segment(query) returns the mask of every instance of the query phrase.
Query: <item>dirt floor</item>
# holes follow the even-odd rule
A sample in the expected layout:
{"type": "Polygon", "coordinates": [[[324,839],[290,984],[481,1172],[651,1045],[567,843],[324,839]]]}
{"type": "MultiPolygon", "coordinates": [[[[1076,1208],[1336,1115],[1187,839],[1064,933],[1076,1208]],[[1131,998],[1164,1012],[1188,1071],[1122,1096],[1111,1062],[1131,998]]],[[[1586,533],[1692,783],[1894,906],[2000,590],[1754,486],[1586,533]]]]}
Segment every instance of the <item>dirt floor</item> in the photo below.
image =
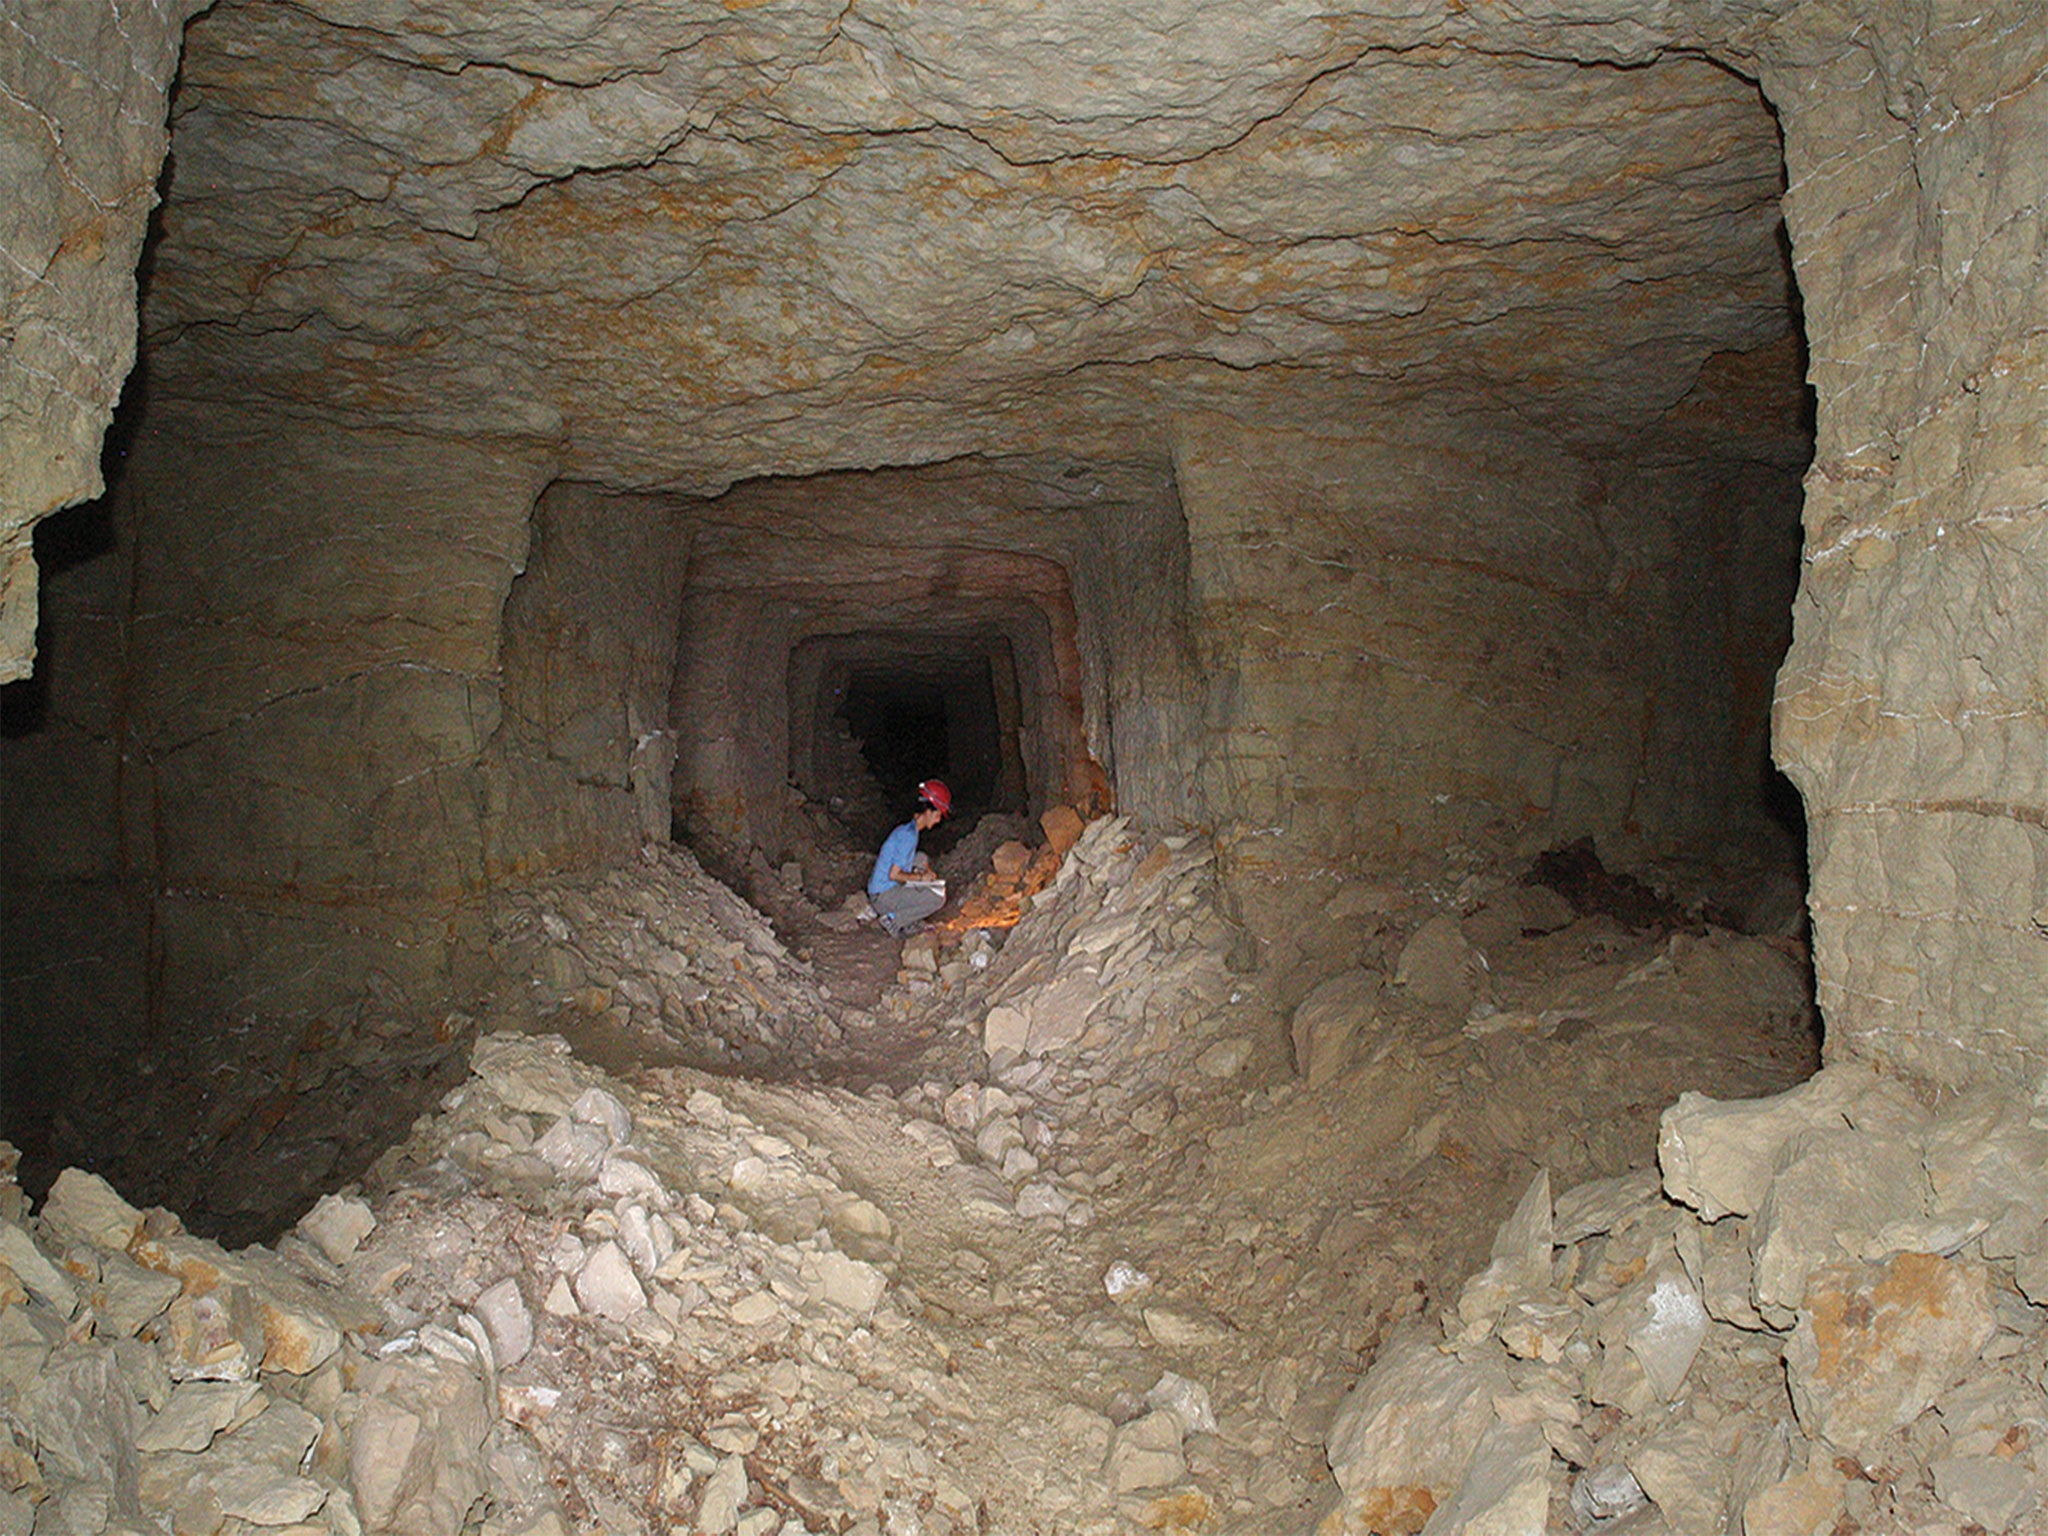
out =
{"type": "MultiPolygon", "coordinates": [[[[1112,826],[1086,874],[1046,892],[1033,919],[966,967],[955,945],[897,941],[793,890],[763,901],[786,957],[823,1002],[822,1042],[767,1066],[703,1070],[598,1016],[563,1034],[655,1107],[717,1104],[841,1191],[885,1215],[889,1299],[874,1324],[828,1347],[803,1336],[723,1355],[684,1375],[555,1338],[561,1372],[643,1443],[751,1410],[748,1496],[798,1529],[1307,1532],[1332,1491],[1322,1445],[1334,1409],[1393,1320],[1447,1306],[1538,1169],[1558,1187],[1654,1167],[1658,1116],[1684,1088],[1734,1098],[1783,1090],[1819,1064],[1799,951],[1663,914],[1634,926],[1602,913],[1566,912],[1545,932],[1505,924],[1483,895],[1456,910],[1481,970],[1439,996],[1416,975],[1374,991],[1346,1065],[1314,1089],[1298,1076],[1286,1026],[1307,978],[1225,974],[1198,858],[1144,944],[1090,949],[1087,934],[1127,930],[1149,870],[1190,865],[1191,854],[1112,826]],[[1012,1004],[1037,1019],[1080,967],[1100,993],[1087,1034],[1022,1054],[984,1052],[984,1021],[1012,1004]],[[860,1384],[840,1408],[761,1416],[793,1390],[797,1368],[860,1384]],[[1177,1410],[1175,1445],[1149,1448],[1143,1433],[1164,1401],[1177,1410]],[[1154,992],[1105,1028],[1133,984],[1154,992]]],[[[687,1477],[665,1494],[604,1470],[609,1452],[558,1427],[571,1515],[650,1528],[698,1508],[687,1477]]],[[[1388,971],[1431,908],[1391,916],[1371,956],[1388,971]]],[[[745,1224],[785,1241],[805,1230],[754,1209],[745,1224]]],[[[631,878],[656,885],[671,873],[654,864],[631,878]]]]}

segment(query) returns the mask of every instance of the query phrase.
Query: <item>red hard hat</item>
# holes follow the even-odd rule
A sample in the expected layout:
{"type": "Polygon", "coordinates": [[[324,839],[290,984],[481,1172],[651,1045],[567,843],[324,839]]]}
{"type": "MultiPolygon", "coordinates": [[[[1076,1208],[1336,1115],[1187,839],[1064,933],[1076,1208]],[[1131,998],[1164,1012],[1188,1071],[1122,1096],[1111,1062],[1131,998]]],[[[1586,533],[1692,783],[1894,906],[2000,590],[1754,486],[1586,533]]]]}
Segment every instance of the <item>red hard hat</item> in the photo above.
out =
{"type": "Polygon", "coordinates": [[[943,814],[950,814],[952,798],[949,788],[941,781],[934,779],[921,782],[918,786],[919,799],[943,814]]]}

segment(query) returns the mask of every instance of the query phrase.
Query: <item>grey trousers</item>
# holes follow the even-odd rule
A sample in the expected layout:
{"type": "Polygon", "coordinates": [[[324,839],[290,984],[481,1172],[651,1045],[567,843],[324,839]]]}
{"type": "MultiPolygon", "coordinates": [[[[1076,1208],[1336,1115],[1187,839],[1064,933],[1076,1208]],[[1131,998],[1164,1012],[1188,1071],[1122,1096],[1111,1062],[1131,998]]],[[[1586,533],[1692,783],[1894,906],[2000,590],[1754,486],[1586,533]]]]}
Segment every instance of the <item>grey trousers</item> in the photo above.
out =
{"type": "Polygon", "coordinates": [[[892,889],[867,897],[884,931],[894,935],[916,922],[938,911],[945,903],[945,891],[910,885],[898,885],[892,889]]]}

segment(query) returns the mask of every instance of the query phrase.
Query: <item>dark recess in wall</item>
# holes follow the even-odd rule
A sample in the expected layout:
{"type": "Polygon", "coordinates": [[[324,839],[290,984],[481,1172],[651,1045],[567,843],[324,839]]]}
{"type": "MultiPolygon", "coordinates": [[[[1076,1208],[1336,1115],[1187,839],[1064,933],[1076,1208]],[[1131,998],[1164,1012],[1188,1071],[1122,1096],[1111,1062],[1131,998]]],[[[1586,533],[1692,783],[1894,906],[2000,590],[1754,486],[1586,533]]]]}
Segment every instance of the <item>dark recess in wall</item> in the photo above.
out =
{"type": "Polygon", "coordinates": [[[953,764],[946,694],[936,683],[905,673],[860,668],[851,675],[838,714],[861,747],[862,757],[887,796],[899,785],[929,776],[963,781],[952,786],[964,795],[966,775],[953,764]]]}

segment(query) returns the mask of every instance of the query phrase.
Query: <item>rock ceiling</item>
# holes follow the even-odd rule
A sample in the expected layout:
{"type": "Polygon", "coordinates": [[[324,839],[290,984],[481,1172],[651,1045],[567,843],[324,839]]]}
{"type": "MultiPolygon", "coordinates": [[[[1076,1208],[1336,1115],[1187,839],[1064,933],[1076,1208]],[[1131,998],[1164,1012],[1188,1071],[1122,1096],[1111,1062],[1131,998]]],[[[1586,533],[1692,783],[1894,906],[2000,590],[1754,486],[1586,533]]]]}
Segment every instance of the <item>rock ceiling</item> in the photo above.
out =
{"type": "Polygon", "coordinates": [[[1305,3],[1077,0],[991,7],[976,0],[597,6],[466,0],[221,3],[191,27],[174,111],[172,172],[144,321],[153,387],[180,397],[552,444],[566,473],[622,486],[711,492],[747,475],[931,461],[974,450],[1126,457],[1162,453],[1189,414],[1336,422],[1431,397],[1453,410],[1507,408],[1571,437],[1598,442],[1638,426],[1687,391],[1705,357],[1782,339],[1790,326],[1776,126],[1753,83],[1690,51],[1697,41],[1578,0],[1569,18],[1501,20],[1418,0],[1345,16],[1305,3]]]}

